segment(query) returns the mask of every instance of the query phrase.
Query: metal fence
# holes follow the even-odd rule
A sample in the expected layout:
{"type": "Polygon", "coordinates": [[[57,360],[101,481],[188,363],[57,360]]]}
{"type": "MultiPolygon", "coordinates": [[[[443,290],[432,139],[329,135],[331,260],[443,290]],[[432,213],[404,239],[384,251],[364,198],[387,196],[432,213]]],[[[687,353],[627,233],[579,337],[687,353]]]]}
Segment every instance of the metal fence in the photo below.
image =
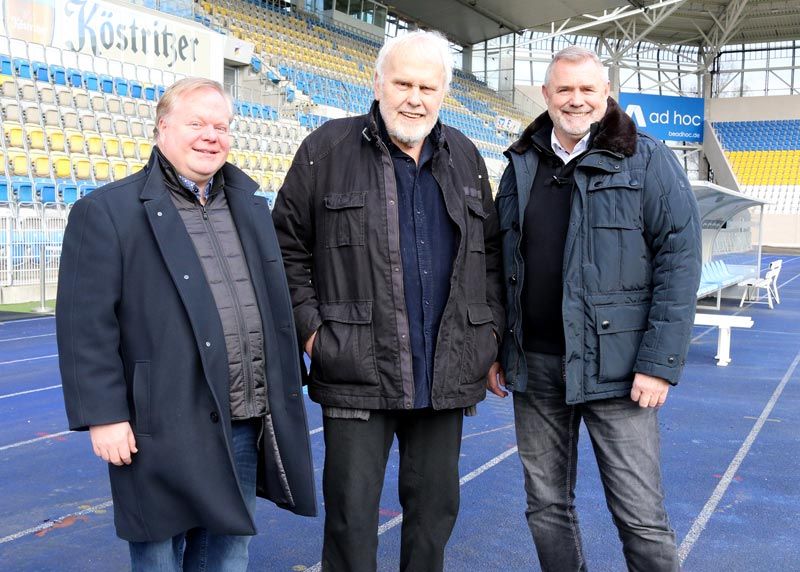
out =
{"type": "Polygon", "coordinates": [[[32,285],[40,284],[44,276],[44,283],[57,283],[59,260],[68,210],[54,206],[33,205],[19,208],[0,208],[0,287],[32,285]]]}

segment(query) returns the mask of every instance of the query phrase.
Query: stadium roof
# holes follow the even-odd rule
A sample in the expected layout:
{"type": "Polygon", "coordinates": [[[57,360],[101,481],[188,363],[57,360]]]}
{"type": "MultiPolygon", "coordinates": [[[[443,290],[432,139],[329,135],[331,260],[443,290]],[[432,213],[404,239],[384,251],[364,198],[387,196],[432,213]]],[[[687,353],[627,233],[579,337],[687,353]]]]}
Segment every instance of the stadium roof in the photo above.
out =
{"type": "Polygon", "coordinates": [[[389,8],[411,21],[443,31],[452,40],[463,45],[470,45],[510,33],[530,29],[546,32],[576,33],[585,35],[626,38],[664,44],[711,45],[717,47],[728,44],[791,40],[800,40],[800,2],[793,0],[552,0],[541,2],[523,0],[392,0],[389,8]]]}

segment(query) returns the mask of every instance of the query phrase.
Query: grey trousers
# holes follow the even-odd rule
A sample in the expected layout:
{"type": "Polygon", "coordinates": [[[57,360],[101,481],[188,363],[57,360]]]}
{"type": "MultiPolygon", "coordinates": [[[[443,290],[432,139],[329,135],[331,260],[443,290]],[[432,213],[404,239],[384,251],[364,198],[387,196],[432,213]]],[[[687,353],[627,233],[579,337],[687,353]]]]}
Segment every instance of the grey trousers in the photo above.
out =
{"type": "Polygon", "coordinates": [[[526,515],[543,572],[587,571],[574,501],[577,462],[579,427],[581,420],[585,423],[595,452],[607,503],[620,537],[628,570],[644,572],[674,572],[680,569],[675,540],[664,506],[660,467],[660,445],[657,410],[653,408],[641,408],[628,397],[599,400],[573,406],[565,404],[565,380],[562,357],[535,353],[526,353],[529,376],[526,392],[514,394],[515,423],[519,453],[523,467],[527,497],[526,515]]]}

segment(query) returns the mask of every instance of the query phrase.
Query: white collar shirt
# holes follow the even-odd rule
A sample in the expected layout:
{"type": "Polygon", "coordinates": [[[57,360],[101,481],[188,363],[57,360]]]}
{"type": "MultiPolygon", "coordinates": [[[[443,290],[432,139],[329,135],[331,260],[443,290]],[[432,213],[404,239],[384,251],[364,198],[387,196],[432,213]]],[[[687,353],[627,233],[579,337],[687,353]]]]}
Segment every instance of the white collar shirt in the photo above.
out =
{"type": "Polygon", "coordinates": [[[583,153],[587,150],[591,133],[587,133],[575,146],[571,152],[567,151],[560,143],[557,138],[554,129],[551,132],[551,146],[554,153],[563,161],[565,165],[575,158],[583,153]]]}

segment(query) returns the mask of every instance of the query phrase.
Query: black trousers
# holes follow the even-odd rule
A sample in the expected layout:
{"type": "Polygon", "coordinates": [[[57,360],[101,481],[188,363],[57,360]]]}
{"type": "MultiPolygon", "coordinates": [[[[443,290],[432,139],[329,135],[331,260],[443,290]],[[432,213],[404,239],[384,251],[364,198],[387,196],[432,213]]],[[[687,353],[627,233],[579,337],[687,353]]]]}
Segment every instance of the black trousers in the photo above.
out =
{"type": "Polygon", "coordinates": [[[443,571],[444,549],[454,526],[459,506],[459,483],[458,468],[463,422],[462,409],[439,411],[426,409],[414,411],[371,411],[370,420],[323,418],[326,451],[323,478],[323,492],[326,512],[322,561],[323,572],[373,572],[377,569],[376,555],[378,540],[379,505],[388,455],[395,435],[398,439],[400,456],[399,479],[399,497],[403,512],[401,539],[400,570],[406,572],[439,572],[443,571]]]}

